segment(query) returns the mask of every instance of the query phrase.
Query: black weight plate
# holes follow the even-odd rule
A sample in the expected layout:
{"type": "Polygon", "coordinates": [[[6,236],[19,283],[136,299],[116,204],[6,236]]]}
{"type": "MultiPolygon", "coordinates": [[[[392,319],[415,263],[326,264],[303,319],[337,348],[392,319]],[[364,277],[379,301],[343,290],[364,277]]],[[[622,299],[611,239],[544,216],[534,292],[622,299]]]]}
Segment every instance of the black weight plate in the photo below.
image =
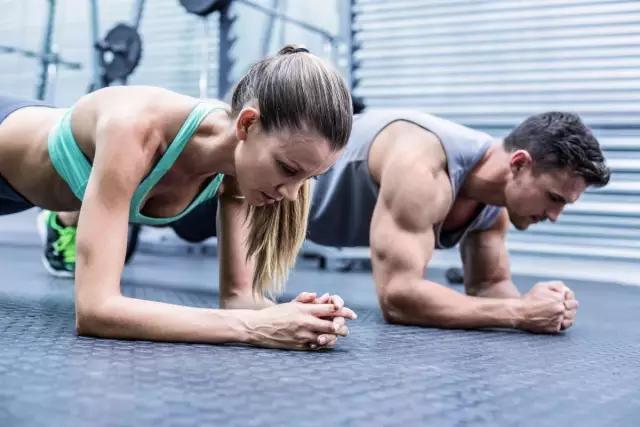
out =
{"type": "Polygon", "coordinates": [[[104,40],[100,45],[102,52],[102,62],[107,80],[112,81],[125,78],[130,75],[137,66],[140,60],[142,52],[142,41],[136,29],[129,25],[122,23],[118,24],[108,32],[104,40]]]}
{"type": "Polygon", "coordinates": [[[231,0],[180,0],[181,5],[189,12],[201,16],[206,16],[213,12],[222,10],[228,6],[231,2],[231,0]]]}

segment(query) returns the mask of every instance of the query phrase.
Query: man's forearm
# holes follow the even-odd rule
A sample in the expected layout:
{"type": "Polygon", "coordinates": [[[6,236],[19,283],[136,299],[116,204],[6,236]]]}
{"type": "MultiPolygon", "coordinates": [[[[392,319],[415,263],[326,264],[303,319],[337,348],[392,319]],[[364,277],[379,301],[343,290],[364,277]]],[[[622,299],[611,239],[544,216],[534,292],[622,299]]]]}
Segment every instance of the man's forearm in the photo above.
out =
{"type": "Polygon", "coordinates": [[[382,308],[386,318],[393,323],[407,324],[436,327],[472,329],[477,328],[500,327],[512,328],[517,327],[522,315],[522,301],[518,298],[490,298],[469,296],[459,293],[437,283],[425,280],[418,280],[411,283],[393,284],[388,286],[386,294],[381,295],[382,308]]]}
{"type": "Polygon", "coordinates": [[[465,285],[467,295],[488,298],[519,298],[521,295],[514,283],[509,279],[508,279],[490,283],[483,283],[476,285],[475,284],[465,285]]]}

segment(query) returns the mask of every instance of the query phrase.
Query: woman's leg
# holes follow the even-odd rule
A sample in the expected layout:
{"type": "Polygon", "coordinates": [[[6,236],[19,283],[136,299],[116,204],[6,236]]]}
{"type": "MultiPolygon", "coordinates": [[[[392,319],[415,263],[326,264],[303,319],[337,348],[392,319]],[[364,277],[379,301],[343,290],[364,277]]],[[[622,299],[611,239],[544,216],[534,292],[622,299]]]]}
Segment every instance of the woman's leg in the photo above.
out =
{"type": "Polygon", "coordinates": [[[44,252],[42,258],[43,264],[46,270],[51,274],[57,277],[65,277],[70,278],[74,277],[76,250],[75,252],[76,228],[78,220],[79,212],[53,212],[45,210],[38,215],[37,222],[38,230],[44,245],[44,252]]]}

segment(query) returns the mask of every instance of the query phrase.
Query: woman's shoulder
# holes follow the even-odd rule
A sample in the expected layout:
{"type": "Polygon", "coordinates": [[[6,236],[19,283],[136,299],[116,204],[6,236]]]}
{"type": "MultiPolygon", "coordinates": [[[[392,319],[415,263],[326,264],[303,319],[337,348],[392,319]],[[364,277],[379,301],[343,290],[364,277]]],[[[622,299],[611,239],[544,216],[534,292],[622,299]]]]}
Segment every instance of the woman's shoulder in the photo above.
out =
{"type": "Polygon", "coordinates": [[[199,103],[198,99],[163,88],[150,86],[118,86],[100,89],[82,97],[73,106],[74,114],[95,117],[96,123],[103,123],[110,127],[129,127],[157,129],[168,128],[169,133],[173,132],[174,127],[179,127],[191,110],[199,103]]]}

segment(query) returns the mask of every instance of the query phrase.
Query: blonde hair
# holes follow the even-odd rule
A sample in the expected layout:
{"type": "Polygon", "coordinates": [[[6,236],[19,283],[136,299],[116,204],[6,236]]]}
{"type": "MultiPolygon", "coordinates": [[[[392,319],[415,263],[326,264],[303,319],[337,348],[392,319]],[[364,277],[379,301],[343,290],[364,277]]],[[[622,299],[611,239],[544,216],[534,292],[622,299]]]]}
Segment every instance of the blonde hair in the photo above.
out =
{"type": "Polygon", "coordinates": [[[248,255],[254,257],[255,270],[253,284],[254,293],[272,296],[282,292],[290,269],[294,266],[296,257],[306,235],[310,198],[309,182],[305,182],[301,188],[296,201],[283,200],[277,204],[258,207],[250,206],[249,213],[251,220],[250,234],[248,241],[248,255]]]}
{"type": "MultiPolygon", "coordinates": [[[[333,150],[339,150],[346,145],[351,130],[353,113],[351,98],[347,85],[337,71],[303,48],[287,45],[276,54],[253,65],[235,87],[231,103],[232,115],[236,116],[247,103],[256,101],[260,112],[260,125],[265,132],[282,129],[312,132],[326,139],[333,150]]],[[[283,200],[273,205],[250,207],[248,214],[250,229],[248,240],[248,258],[253,258],[255,267],[253,282],[253,293],[273,295],[282,291],[289,271],[293,266],[298,252],[306,235],[310,198],[309,182],[305,182],[295,201],[283,200]]]]}

